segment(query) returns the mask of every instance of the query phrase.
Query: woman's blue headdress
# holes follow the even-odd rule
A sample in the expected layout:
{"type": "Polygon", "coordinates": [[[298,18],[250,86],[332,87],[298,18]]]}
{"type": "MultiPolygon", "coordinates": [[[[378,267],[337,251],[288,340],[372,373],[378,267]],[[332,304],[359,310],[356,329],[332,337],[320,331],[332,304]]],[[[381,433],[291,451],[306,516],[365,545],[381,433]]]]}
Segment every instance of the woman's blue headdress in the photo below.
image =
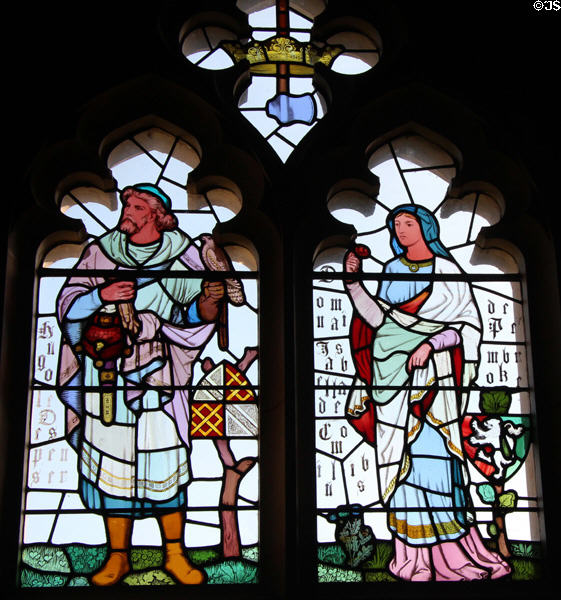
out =
{"type": "Polygon", "coordinates": [[[397,215],[401,213],[409,213],[416,217],[420,225],[423,237],[428,246],[434,254],[448,259],[450,255],[439,239],[439,224],[432,212],[422,206],[409,204],[399,206],[392,210],[388,215],[386,222],[390,232],[392,249],[395,255],[403,254],[404,248],[400,245],[396,235],[394,222],[397,215]]]}

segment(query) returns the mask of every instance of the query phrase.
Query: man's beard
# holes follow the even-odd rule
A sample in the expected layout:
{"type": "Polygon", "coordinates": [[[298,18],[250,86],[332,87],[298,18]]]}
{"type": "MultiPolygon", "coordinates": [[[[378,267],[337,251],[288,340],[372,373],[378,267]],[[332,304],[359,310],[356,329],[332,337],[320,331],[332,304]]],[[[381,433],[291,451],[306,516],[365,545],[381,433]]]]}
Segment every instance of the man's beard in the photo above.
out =
{"type": "Polygon", "coordinates": [[[137,233],[140,229],[139,225],[130,218],[123,218],[119,224],[119,229],[120,231],[129,235],[133,235],[137,233]]]}

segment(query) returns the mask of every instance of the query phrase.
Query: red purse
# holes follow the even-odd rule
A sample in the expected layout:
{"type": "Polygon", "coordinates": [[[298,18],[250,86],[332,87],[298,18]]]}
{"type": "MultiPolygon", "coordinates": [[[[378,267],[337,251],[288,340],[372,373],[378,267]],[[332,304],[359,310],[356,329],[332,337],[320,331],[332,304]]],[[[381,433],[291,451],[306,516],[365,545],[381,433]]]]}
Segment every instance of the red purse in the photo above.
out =
{"type": "Polygon", "coordinates": [[[105,362],[114,360],[130,353],[127,343],[127,337],[118,313],[103,313],[98,312],[90,319],[85,328],[82,337],[81,345],[86,354],[96,361],[101,361],[105,362]]]}

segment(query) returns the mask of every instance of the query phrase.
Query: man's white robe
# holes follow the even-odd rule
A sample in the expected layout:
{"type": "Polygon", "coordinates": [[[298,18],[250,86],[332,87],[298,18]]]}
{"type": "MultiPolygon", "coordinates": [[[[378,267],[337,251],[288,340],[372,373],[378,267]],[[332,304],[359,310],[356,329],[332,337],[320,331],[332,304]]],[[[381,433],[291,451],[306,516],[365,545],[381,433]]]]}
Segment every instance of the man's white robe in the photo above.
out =
{"type": "Polygon", "coordinates": [[[192,273],[204,269],[198,248],[180,231],[165,232],[155,247],[133,246],[123,232],[114,230],[88,246],[76,267],[76,273],[64,285],[58,298],[58,316],[65,339],[61,352],[58,384],[63,386],[62,401],[80,417],[80,436],[77,442],[81,477],[101,492],[115,498],[164,502],[174,498],[189,481],[189,392],[185,387],[191,383],[193,363],[214,331],[214,325],[190,317],[188,310],[201,292],[201,279],[192,273]],[[98,290],[117,272],[133,272],[140,268],[145,272],[137,279],[137,291],[134,304],[141,329],[137,338],[131,341],[132,355],[117,360],[117,390],[115,394],[115,420],[110,426],[103,422],[100,406],[100,389],[80,390],[75,386],[99,386],[99,371],[90,357],[77,351],[83,331],[91,315],[98,311],[115,312],[116,306],[102,303],[98,290]],[[80,275],[81,270],[108,271],[107,275],[97,272],[80,275]],[[163,270],[170,274],[166,277],[157,272],[163,270]],[[153,278],[145,271],[155,271],[153,278]]]}

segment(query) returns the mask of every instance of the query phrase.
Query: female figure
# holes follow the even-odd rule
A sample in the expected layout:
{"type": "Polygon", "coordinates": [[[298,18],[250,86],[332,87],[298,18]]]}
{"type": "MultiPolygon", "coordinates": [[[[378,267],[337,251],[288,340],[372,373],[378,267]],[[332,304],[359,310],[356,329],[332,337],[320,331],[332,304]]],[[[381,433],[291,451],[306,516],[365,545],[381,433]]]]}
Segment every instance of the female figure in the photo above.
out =
{"type": "MultiPolygon", "coordinates": [[[[476,379],[481,335],[480,317],[469,283],[460,276],[462,272],[439,240],[438,224],[431,212],[420,206],[403,204],[388,215],[387,224],[395,257],[383,266],[388,278],[381,281],[374,299],[357,278],[346,280],[346,289],[355,309],[351,330],[351,343],[358,378],[357,387],[349,399],[348,420],[376,449],[380,499],[390,510],[387,524],[395,536],[395,554],[389,569],[399,578],[415,581],[450,581],[502,577],[511,571],[501,557],[485,548],[469,511],[468,475],[463,456],[459,420],[466,407],[469,385],[476,379]]],[[[350,274],[360,272],[361,261],[353,250],[345,258],[345,271],[350,274]]]]}

